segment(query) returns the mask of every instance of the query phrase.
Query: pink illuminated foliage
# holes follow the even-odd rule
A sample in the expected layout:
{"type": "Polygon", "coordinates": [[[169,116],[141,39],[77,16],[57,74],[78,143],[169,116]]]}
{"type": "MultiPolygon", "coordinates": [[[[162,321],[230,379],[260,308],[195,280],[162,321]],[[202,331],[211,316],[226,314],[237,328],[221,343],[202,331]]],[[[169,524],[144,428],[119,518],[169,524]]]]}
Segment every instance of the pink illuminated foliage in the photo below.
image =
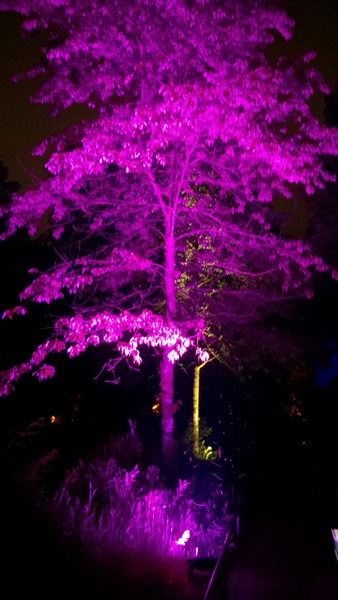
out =
{"type": "MultiPolygon", "coordinates": [[[[65,317],[57,319],[54,326],[55,336],[48,339],[35,350],[28,361],[6,371],[2,372],[2,393],[8,394],[20,376],[30,371],[41,380],[54,376],[55,370],[53,366],[45,363],[46,357],[53,353],[59,353],[66,350],[70,357],[78,356],[90,346],[96,346],[103,343],[116,345],[119,355],[106,361],[105,368],[112,373],[122,356],[130,357],[133,362],[138,365],[142,362],[139,347],[145,346],[167,348],[169,360],[174,364],[190,347],[195,347],[196,354],[202,362],[208,358],[208,353],[195,345],[194,339],[184,336],[179,329],[171,324],[165,323],[162,317],[154,314],[150,311],[144,310],[136,316],[127,311],[123,311],[117,316],[108,311],[98,312],[91,316],[85,316],[78,314],[73,317],[65,317]]],[[[17,306],[13,311],[22,314],[17,306]]],[[[4,316],[12,316],[8,314],[4,316]]]]}
{"type": "MultiPolygon", "coordinates": [[[[55,321],[53,336],[37,349],[27,363],[3,373],[3,393],[7,393],[22,373],[32,370],[41,379],[53,375],[53,367],[43,362],[50,353],[66,350],[73,357],[92,345],[111,344],[117,354],[140,363],[143,344],[162,349],[160,380],[165,446],[173,435],[173,363],[192,345],[203,357],[204,334],[221,324],[225,340],[246,325],[291,299],[310,295],[313,274],[330,268],[304,244],[282,237],[282,218],[273,209],[274,197],[290,199],[296,186],[311,194],[334,177],[322,168],[322,156],[338,153],[337,130],[325,128],[312,114],[308,102],[315,90],[328,91],[320,75],[311,66],[312,54],[301,58],[293,65],[282,59],[271,66],[264,53],[277,36],[291,38],[293,23],[274,3],[238,0],[211,1],[155,0],[123,2],[116,0],[0,0],[0,9],[21,12],[25,32],[46,29],[50,37],[43,50],[44,60],[27,75],[42,75],[42,84],[32,101],[51,104],[53,115],[77,102],[93,108],[93,120],[72,127],[62,136],[43,141],[33,152],[46,155],[47,177],[37,189],[13,196],[10,207],[4,210],[4,238],[25,227],[30,235],[38,234],[41,220],[46,220],[58,251],[58,263],[46,273],[34,273],[33,283],[21,293],[21,305],[6,312],[6,317],[25,312],[27,303],[67,299],[73,313],[55,321]]],[[[119,358],[108,359],[104,367],[111,371],[119,358]]]]}

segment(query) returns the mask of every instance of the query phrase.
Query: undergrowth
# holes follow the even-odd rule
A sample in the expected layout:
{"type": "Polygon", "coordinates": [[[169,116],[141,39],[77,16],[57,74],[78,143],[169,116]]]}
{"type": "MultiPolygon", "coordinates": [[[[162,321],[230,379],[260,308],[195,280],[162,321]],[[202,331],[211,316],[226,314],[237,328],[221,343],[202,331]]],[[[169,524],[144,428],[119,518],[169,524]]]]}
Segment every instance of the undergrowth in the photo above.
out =
{"type": "Polygon", "coordinates": [[[229,520],[227,496],[219,480],[213,485],[209,482],[197,481],[195,476],[178,478],[168,485],[161,472],[161,464],[147,464],[142,453],[142,446],[135,431],[131,428],[130,432],[110,440],[90,457],[79,461],[65,473],[51,494],[43,484],[57,459],[57,451],[53,451],[25,468],[25,479],[35,487],[36,502],[55,525],[65,546],[80,548],[83,554],[106,562],[112,559],[125,565],[137,575],[137,569],[141,569],[143,576],[156,568],[157,573],[164,569],[168,578],[181,577],[184,569],[185,559],[199,557],[217,557],[222,548],[229,520]],[[202,486],[204,494],[198,493],[202,486]]]}

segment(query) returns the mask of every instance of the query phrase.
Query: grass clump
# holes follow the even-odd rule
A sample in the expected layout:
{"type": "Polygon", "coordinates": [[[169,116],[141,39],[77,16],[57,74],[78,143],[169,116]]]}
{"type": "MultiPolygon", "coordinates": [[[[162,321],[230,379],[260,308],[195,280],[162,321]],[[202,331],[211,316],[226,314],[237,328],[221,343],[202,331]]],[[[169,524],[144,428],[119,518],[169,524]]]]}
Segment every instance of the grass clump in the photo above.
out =
{"type": "Polygon", "coordinates": [[[218,479],[215,486],[195,474],[204,464],[199,464],[196,470],[189,459],[190,472],[180,469],[178,457],[169,477],[163,464],[152,464],[145,458],[140,440],[131,426],[130,431],[111,439],[89,456],[77,462],[59,477],[59,455],[55,450],[25,466],[26,482],[21,468],[19,478],[26,487],[35,488],[35,496],[38,507],[50,521],[55,532],[62,555],[70,555],[71,572],[80,572],[84,588],[94,579],[96,592],[118,586],[128,586],[128,598],[140,598],[140,587],[145,591],[145,597],[152,598],[152,591],[157,590],[155,597],[200,600],[203,591],[195,586],[188,576],[187,559],[199,557],[217,557],[222,548],[229,520],[227,497],[218,479]],[[58,483],[51,488],[50,482],[53,478],[53,465],[58,469],[58,483]],[[49,485],[43,486],[44,479],[49,485]]]}
{"type": "Polygon", "coordinates": [[[194,486],[192,481],[179,478],[175,487],[168,488],[161,479],[159,466],[151,465],[142,469],[137,464],[128,469],[120,466],[114,457],[103,459],[97,459],[86,462],[81,461],[67,474],[48,506],[62,524],[63,533],[68,537],[78,538],[87,546],[102,554],[112,553],[139,553],[162,557],[193,557],[202,553],[205,556],[216,556],[222,546],[227,518],[227,503],[225,502],[219,515],[215,514],[216,503],[214,498],[198,503],[194,498],[194,486]]]}

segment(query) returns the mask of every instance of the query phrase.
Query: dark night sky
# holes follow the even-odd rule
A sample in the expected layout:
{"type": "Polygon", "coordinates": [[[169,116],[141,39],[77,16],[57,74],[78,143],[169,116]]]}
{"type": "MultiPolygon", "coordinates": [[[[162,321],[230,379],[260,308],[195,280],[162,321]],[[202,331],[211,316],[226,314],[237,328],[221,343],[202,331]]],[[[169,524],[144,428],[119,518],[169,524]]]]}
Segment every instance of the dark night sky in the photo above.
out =
{"type": "Polygon", "coordinates": [[[315,64],[323,74],[328,84],[331,86],[338,82],[338,39],[337,35],[338,21],[338,3],[334,0],[322,0],[319,2],[314,2],[310,0],[282,0],[282,4],[289,16],[295,20],[294,38],[286,44],[294,53],[312,50],[317,51],[317,57],[315,64]]]}
{"type": "Polygon", "coordinates": [[[30,103],[29,96],[37,87],[37,82],[33,80],[28,80],[13,84],[10,80],[15,73],[23,73],[39,60],[41,40],[37,37],[24,40],[21,35],[19,24],[21,19],[14,13],[0,13],[0,83],[1,87],[0,106],[1,125],[0,144],[0,159],[9,170],[9,179],[20,183],[23,188],[34,186],[34,179],[44,177],[43,159],[31,156],[30,152],[33,147],[41,142],[44,138],[64,130],[65,126],[73,123],[86,116],[86,111],[82,108],[70,108],[57,118],[49,118],[47,107],[30,103]]]}
{"type": "MultiPolygon", "coordinates": [[[[9,83],[11,74],[24,71],[39,58],[39,39],[22,40],[19,27],[19,18],[14,14],[0,13],[0,73],[1,89],[0,106],[1,124],[0,147],[0,158],[8,169],[10,179],[21,183],[23,187],[30,187],[33,177],[43,177],[42,160],[30,157],[30,149],[45,137],[63,129],[66,124],[78,119],[79,111],[73,108],[57,119],[50,119],[47,115],[47,108],[43,106],[31,105],[28,98],[31,91],[36,85],[34,81],[28,81],[17,84],[9,83]]],[[[334,86],[338,81],[338,4],[332,0],[322,0],[318,3],[307,0],[282,0],[282,4],[288,13],[296,22],[293,41],[281,44],[282,52],[288,54],[297,54],[311,50],[316,50],[318,56],[314,64],[320,69],[329,85],[334,86]]],[[[319,99],[314,108],[320,116],[323,110],[323,101],[319,99]]]]}

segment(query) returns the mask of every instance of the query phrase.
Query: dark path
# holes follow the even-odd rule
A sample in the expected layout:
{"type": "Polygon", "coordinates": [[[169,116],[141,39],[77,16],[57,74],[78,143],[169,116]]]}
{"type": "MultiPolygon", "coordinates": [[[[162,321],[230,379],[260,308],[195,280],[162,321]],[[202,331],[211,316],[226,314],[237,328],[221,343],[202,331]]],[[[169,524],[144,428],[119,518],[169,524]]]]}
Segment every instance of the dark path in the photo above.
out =
{"type": "MultiPolygon", "coordinates": [[[[229,600],[338,600],[338,562],[335,558],[331,527],[337,527],[337,502],[335,484],[336,457],[332,455],[331,460],[319,453],[316,460],[314,454],[304,455],[301,448],[294,448],[283,453],[283,444],[280,439],[273,444],[256,474],[247,485],[242,510],[240,541],[238,548],[232,557],[229,578],[229,600]]],[[[286,435],[285,445],[290,442],[286,435]]]]}
{"type": "Polygon", "coordinates": [[[234,600],[338,600],[338,566],[334,561],[329,530],[321,531],[311,523],[307,526],[303,523],[285,519],[283,515],[273,514],[266,512],[256,516],[255,520],[247,530],[245,534],[231,575],[230,584],[231,592],[230,597],[234,600]]]}

